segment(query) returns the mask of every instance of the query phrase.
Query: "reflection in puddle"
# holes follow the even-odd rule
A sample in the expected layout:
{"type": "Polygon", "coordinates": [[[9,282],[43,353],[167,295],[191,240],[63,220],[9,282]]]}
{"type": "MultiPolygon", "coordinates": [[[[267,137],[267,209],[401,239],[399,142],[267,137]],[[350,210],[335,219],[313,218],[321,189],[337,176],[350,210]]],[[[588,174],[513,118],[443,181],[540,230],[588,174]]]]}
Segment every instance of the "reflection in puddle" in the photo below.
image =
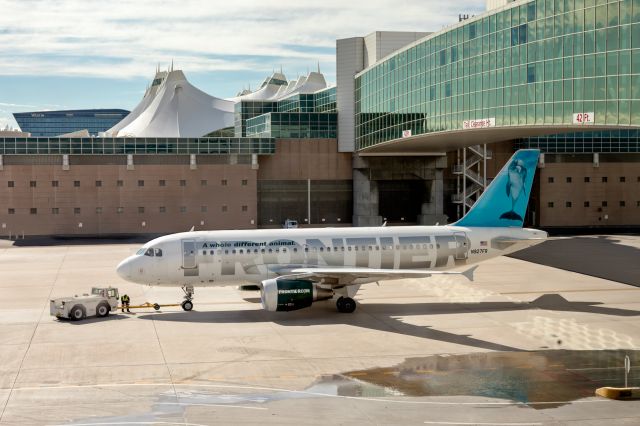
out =
{"type": "MultiPolygon", "coordinates": [[[[630,356],[632,365],[640,364],[640,351],[541,351],[537,352],[497,352],[460,355],[438,355],[422,358],[411,358],[392,368],[382,368],[344,373],[345,377],[393,391],[405,396],[419,397],[426,396],[478,396],[503,399],[528,404],[540,409],[549,408],[582,398],[594,396],[595,388],[606,386],[622,386],[624,382],[623,364],[625,355],[630,356]]],[[[640,386],[640,374],[637,368],[629,375],[629,386],[640,386]]],[[[356,390],[352,395],[357,396],[360,391],[356,390]]]]}
{"type": "MultiPolygon", "coordinates": [[[[403,402],[403,397],[472,396],[510,401],[537,409],[546,409],[560,406],[582,398],[593,397],[596,388],[604,386],[621,386],[624,382],[623,362],[625,354],[630,357],[632,366],[636,366],[629,376],[629,386],[640,386],[640,351],[578,351],[551,350],[535,352],[496,352],[459,355],[437,355],[420,358],[410,358],[395,367],[368,369],[318,377],[309,387],[300,391],[279,389],[241,384],[215,383],[195,385],[184,384],[176,385],[174,390],[161,392],[146,413],[113,417],[91,418],[91,422],[124,423],[157,422],[183,417],[190,407],[198,407],[263,410],[272,402],[289,400],[339,397],[362,398],[380,398],[387,401],[403,402]]],[[[479,400],[478,405],[493,403],[479,400]]]]}

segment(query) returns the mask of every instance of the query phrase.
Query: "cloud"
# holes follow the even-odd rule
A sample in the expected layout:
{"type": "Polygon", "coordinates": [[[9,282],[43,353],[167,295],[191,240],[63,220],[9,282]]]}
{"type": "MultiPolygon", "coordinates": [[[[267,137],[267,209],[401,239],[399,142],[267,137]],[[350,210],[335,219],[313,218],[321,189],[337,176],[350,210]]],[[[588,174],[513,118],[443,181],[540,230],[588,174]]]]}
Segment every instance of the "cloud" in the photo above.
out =
{"type": "Polygon", "coordinates": [[[277,2],[260,0],[212,1],[196,0],[138,0],[134,2],[122,0],[0,0],[0,75],[40,75],[81,76],[124,79],[138,77],[148,78],[159,61],[166,67],[173,58],[178,67],[190,73],[201,72],[248,70],[268,72],[282,64],[290,74],[303,71],[319,62],[324,70],[334,70],[334,50],[336,38],[360,36],[376,30],[435,31],[456,22],[458,13],[477,13],[484,8],[484,0],[473,0],[461,2],[443,2],[439,0],[358,0],[347,2],[340,0],[324,0],[320,2],[282,0],[277,2]]]}

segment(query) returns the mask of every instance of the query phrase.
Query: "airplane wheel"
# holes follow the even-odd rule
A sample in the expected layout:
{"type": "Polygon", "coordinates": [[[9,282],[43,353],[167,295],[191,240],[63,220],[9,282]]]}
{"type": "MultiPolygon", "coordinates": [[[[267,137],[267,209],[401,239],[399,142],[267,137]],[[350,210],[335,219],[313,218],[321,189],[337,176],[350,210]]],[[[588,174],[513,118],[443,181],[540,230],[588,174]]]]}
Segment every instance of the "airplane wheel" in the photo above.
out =
{"type": "Polygon", "coordinates": [[[337,308],[340,313],[352,313],[355,311],[356,307],[356,303],[352,298],[346,297],[341,297],[336,301],[337,308]]]}
{"type": "Polygon", "coordinates": [[[191,311],[193,308],[193,304],[191,301],[187,300],[185,300],[181,305],[184,311],[191,311]]]}
{"type": "Polygon", "coordinates": [[[154,310],[158,311],[159,309],[160,311],[161,306],[157,303],[156,302],[153,306],[154,310]]]}

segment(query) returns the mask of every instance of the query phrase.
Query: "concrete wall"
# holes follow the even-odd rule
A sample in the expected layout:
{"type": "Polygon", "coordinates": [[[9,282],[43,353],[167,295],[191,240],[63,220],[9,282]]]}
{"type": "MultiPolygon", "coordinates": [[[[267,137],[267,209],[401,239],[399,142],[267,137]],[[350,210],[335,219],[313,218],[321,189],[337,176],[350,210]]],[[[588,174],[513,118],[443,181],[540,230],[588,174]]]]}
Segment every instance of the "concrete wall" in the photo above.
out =
{"type": "Polygon", "coordinates": [[[640,163],[630,163],[620,162],[610,163],[602,162],[595,168],[592,162],[564,163],[546,163],[545,167],[539,170],[540,176],[540,227],[610,226],[640,226],[640,163]],[[585,177],[589,178],[590,182],[585,182],[585,177]],[[571,207],[567,207],[567,202],[571,202],[571,207]],[[589,206],[585,206],[584,202],[589,202],[589,206]],[[571,182],[567,182],[567,178],[571,178],[571,182]],[[608,182],[602,182],[605,177],[608,182]],[[552,208],[548,203],[554,203],[552,208]],[[624,183],[620,180],[624,176],[624,183]]]}
{"type": "Polygon", "coordinates": [[[287,219],[297,219],[301,225],[310,223],[314,225],[342,225],[351,223],[352,215],[353,172],[351,166],[352,153],[339,153],[337,139],[280,139],[276,141],[276,155],[261,157],[258,175],[258,207],[259,225],[266,227],[278,227],[287,219]]]}
{"type": "MultiPolygon", "coordinates": [[[[48,158],[32,157],[31,164],[11,164],[28,162],[28,156],[4,156],[4,170],[0,171],[0,235],[17,234],[35,235],[70,234],[86,235],[107,234],[163,233],[185,231],[194,226],[198,229],[236,229],[257,227],[257,172],[248,164],[198,164],[195,171],[189,166],[189,156],[176,156],[184,164],[136,164],[134,170],[128,170],[126,162],[116,156],[110,164],[109,156],[101,157],[102,164],[76,164],[73,156],[69,170],[64,170],[60,164],[39,164],[48,158]],[[164,180],[166,186],[161,186],[160,180],[164,180]],[[56,181],[58,186],[53,186],[52,181],[56,181]],[[76,180],[80,186],[73,185],[76,180]],[[57,215],[52,209],[58,209],[57,215]],[[143,180],[144,186],[138,184],[143,180]]],[[[198,157],[203,163],[207,159],[198,157]]]]}
{"type": "Polygon", "coordinates": [[[338,150],[341,152],[355,152],[355,74],[364,69],[364,39],[360,37],[336,40],[336,69],[338,124],[338,150]]]}
{"type": "Polygon", "coordinates": [[[276,155],[261,157],[258,174],[258,180],[299,180],[303,179],[320,180],[352,180],[351,154],[338,152],[338,144],[336,139],[277,139],[276,144],[276,155]]]}
{"type": "Polygon", "coordinates": [[[389,31],[376,31],[364,37],[364,58],[363,69],[373,65],[386,56],[430,34],[429,32],[411,32],[389,31]]]}

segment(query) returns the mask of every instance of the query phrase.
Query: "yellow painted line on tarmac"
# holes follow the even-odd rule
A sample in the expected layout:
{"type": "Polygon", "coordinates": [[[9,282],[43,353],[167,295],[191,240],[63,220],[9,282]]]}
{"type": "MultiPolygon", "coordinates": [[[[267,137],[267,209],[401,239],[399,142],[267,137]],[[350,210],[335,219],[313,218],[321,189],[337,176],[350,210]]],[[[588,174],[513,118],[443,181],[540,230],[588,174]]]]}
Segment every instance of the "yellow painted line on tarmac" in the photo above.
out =
{"type": "Polygon", "coordinates": [[[350,376],[366,376],[369,374],[365,372],[359,372],[357,373],[349,373],[350,376]]]}
{"type": "Polygon", "coordinates": [[[417,373],[422,374],[430,374],[435,372],[432,370],[416,370],[417,373]]]}

